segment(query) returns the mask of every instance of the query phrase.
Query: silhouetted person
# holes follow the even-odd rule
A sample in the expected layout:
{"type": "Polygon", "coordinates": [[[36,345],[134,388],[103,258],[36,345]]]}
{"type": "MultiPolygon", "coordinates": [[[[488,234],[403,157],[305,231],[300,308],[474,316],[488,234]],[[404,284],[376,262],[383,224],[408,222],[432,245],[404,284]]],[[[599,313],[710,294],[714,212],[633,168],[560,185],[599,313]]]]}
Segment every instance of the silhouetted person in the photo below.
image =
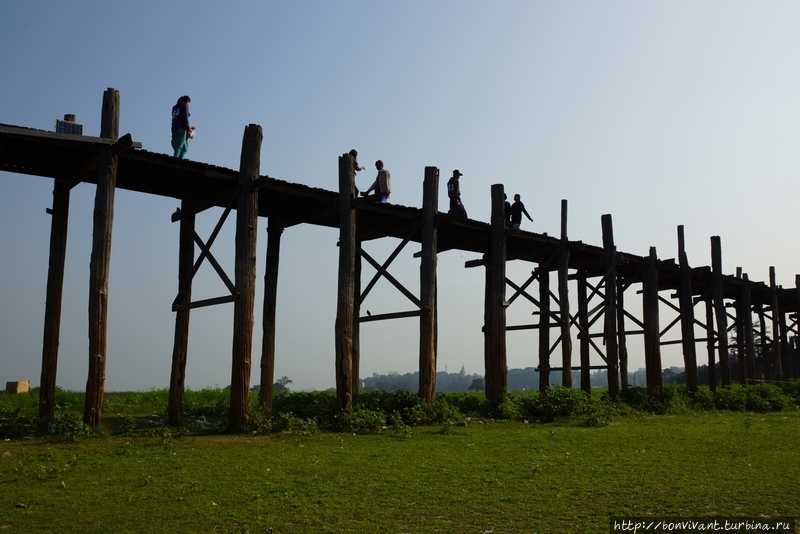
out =
{"type": "Polygon", "coordinates": [[[174,149],[174,156],[180,159],[184,158],[188,150],[188,139],[194,136],[193,132],[195,128],[189,124],[189,105],[191,101],[190,97],[185,95],[179,98],[176,104],[172,109],[172,145],[174,149]]]}
{"type": "Polygon", "coordinates": [[[519,194],[515,194],[514,199],[515,201],[511,207],[511,221],[513,230],[519,230],[521,224],[522,216],[523,212],[527,218],[532,222],[532,219],[526,210],[519,194]]]}
{"type": "Polygon", "coordinates": [[[368,190],[362,193],[363,197],[369,195],[371,191],[375,191],[376,195],[380,195],[380,203],[387,203],[389,197],[391,193],[391,179],[389,171],[384,168],[384,164],[382,160],[377,160],[375,164],[378,172],[375,182],[370,187],[368,190]]]}
{"type": "Polygon", "coordinates": [[[468,217],[464,206],[461,200],[460,189],[460,178],[463,174],[457,169],[452,172],[454,173],[447,183],[447,188],[450,205],[448,213],[455,214],[461,214],[464,218],[468,217]]]}

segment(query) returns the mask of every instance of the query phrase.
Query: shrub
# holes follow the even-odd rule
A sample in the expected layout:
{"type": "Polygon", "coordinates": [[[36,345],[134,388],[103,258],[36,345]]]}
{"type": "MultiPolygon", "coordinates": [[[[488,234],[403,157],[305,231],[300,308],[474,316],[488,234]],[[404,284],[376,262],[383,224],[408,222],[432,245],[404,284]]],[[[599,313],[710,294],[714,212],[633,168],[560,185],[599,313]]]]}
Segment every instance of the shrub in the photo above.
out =
{"type": "Polygon", "coordinates": [[[386,416],[383,412],[366,408],[356,407],[343,411],[335,417],[334,426],[339,430],[350,433],[370,433],[379,432],[386,426],[386,416]]]}
{"type": "Polygon", "coordinates": [[[589,396],[582,390],[557,386],[546,391],[539,395],[538,409],[537,411],[539,418],[542,422],[550,422],[562,418],[567,418],[585,414],[589,404],[589,396]]]}

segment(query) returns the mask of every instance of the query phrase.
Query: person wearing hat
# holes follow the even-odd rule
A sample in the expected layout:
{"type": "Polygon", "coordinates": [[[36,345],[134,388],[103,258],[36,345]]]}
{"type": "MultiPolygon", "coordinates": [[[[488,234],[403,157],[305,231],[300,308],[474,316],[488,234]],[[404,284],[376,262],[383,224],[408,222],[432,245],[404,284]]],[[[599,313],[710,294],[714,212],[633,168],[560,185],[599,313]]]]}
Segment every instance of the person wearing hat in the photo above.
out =
{"type": "Polygon", "coordinates": [[[511,216],[512,230],[519,231],[522,219],[522,214],[526,214],[525,215],[532,223],[533,221],[531,217],[526,210],[524,205],[521,201],[521,196],[518,194],[514,194],[514,201],[515,201],[511,207],[511,216]]]}
{"type": "Polygon", "coordinates": [[[459,179],[463,174],[457,169],[452,172],[454,173],[447,183],[448,196],[450,200],[450,205],[448,213],[461,213],[465,219],[468,216],[461,200],[459,179]]]}

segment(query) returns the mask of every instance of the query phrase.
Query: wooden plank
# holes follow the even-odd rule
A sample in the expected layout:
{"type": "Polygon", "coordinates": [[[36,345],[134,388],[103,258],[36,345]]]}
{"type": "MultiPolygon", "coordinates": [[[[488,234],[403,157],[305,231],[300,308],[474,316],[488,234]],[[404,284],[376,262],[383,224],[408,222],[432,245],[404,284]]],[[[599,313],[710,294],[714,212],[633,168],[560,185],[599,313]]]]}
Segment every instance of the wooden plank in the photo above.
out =
{"type": "Polygon", "coordinates": [[[233,430],[241,430],[249,420],[249,396],[256,281],[256,265],[259,189],[251,186],[259,178],[261,147],[263,136],[261,126],[251,123],[245,129],[243,136],[239,178],[242,191],[237,203],[235,250],[235,287],[238,297],[234,302],[231,382],[230,399],[230,425],[233,430]]]}
{"type": "Polygon", "coordinates": [[[414,317],[422,317],[429,314],[431,311],[423,310],[410,310],[412,311],[394,312],[383,314],[371,314],[366,316],[362,316],[357,319],[359,323],[373,322],[378,321],[414,317]]]}

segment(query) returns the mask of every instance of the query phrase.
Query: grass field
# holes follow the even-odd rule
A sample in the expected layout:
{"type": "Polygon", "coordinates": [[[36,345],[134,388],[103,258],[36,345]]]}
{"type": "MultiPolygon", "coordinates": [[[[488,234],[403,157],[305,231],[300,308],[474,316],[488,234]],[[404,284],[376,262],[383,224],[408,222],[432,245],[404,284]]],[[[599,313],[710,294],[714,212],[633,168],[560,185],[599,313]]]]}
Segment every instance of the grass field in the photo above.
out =
{"type": "Polygon", "coordinates": [[[673,415],[627,414],[600,426],[587,426],[585,416],[543,424],[473,418],[451,425],[388,427],[379,432],[362,433],[297,431],[253,435],[185,434],[161,427],[119,435],[17,439],[0,442],[0,532],[173,533],[229,532],[274,533],[332,532],[445,533],[494,533],[609,532],[609,517],[725,517],[800,517],[800,412],[795,409],[769,413],[710,411],[673,415]]]}

